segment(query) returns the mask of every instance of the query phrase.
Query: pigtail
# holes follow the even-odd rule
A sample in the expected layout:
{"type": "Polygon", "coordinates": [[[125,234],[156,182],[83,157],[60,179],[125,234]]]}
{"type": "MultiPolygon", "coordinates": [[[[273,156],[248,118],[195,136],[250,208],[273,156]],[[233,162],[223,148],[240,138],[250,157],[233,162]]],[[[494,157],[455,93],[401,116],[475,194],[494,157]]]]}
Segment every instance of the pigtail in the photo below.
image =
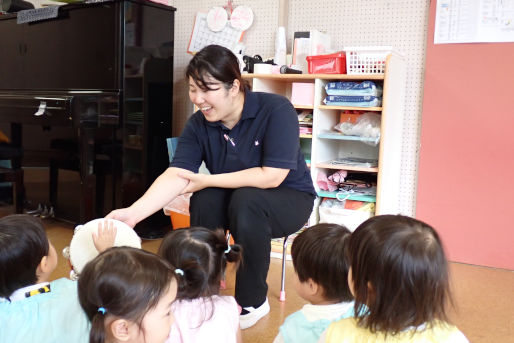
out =
{"type": "Polygon", "coordinates": [[[101,313],[96,313],[91,320],[91,326],[89,339],[89,343],[104,343],[105,341],[105,325],[104,321],[105,317],[106,316],[101,313]]]}
{"type": "Polygon", "coordinates": [[[227,247],[224,252],[225,257],[228,262],[231,262],[236,263],[236,266],[240,266],[239,265],[242,261],[242,256],[243,251],[241,246],[239,244],[235,244],[231,245],[227,244],[227,247]]]}
{"type": "Polygon", "coordinates": [[[177,274],[178,286],[177,299],[194,299],[204,295],[209,285],[209,278],[208,271],[195,259],[191,258],[180,261],[176,267],[183,271],[183,275],[177,274]]]}

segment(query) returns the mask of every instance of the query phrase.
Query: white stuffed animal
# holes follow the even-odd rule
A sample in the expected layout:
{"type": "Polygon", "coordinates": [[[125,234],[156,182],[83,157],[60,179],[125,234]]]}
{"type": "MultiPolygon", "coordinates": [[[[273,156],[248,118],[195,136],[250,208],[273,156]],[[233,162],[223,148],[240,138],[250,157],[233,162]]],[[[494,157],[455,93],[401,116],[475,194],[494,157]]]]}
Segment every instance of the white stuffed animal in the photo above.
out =
{"type": "MultiPolygon", "coordinates": [[[[93,241],[93,233],[97,233],[99,223],[107,220],[100,217],[100,219],[95,219],[83,225],[76,226],[74,230],[74,234],[70,243],[69,247],[64,248],[63,252],[63,256],[69,260],[71,266],[70,279],[77,280],[81,271],[87,263],[96,257],[99,253],[96,248],[93,241]]],[[[114,219],[110,219],[107,221],[112,222],[117,231],[113,247],[114,246],[127,246],[141,249],[141,239],[132,228],[123,222],[114,219]]]]}

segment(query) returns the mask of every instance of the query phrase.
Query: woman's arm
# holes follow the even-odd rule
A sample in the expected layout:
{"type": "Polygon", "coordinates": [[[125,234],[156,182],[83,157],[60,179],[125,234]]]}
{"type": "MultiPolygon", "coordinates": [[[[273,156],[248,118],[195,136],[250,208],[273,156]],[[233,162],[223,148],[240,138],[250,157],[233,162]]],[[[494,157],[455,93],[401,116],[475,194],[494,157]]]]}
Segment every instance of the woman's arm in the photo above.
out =
{"type": "Polygon", "coordinates": [[[186,173],[179,173],[179,176],[190,181],[189,185],[185,188],[184,193],[193,192],[209,187],[229,188],[254,187],[264,189],[277,187],[282,183],[289,173],[289,169],[285,169],[268,167],[255,167],[235,172],[211,175],[186,173]]]}
{"type": "Polygon", "coordinates": [[[186,176],[193,173],[185,169],[176,168],[170,167],[163,172],[152,184],[142,197],[140,198],[129,207],[112,211],[105,217],[109,219],[116,219],[124,222],[133,228],[139,222],[161,209],[178,195],[183,193],[189,181],[178,174],[186,176]]]}

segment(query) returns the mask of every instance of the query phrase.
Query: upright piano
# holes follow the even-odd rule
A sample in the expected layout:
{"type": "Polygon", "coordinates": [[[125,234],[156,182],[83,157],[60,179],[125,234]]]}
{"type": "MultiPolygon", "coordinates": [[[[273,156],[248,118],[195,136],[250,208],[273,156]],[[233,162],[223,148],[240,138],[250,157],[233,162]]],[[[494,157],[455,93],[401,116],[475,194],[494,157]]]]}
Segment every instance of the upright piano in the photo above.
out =
{"type": "MultiPolygon", "coordinates": [[[[52,202],[57,216],[79,223],[103,216],[116,207],[127,206],[140,197],[157,176],[169,166],[165,139],[171,136],[173,78],[174,8],[142,0],[112,0],[85,4],[71,4],[58,7],[58,17],[18,24],[16,14],[0,15],[0,31],[2,35],[0,54],[0,123],[9,130],[12,141],[24,148],[23,167],[28,168],[34,166],[50,167],[48,202],[52,202]],[[56,172],[59,168],[76,169],[80,180],[74,192],[78,210],[75,215],[60,211],[60,204],[71,199],[60,199],[55,190],[56,172]]],[[[141,223],[140,227],[165,225],[171,223],[160,213],[141,223]]]]}

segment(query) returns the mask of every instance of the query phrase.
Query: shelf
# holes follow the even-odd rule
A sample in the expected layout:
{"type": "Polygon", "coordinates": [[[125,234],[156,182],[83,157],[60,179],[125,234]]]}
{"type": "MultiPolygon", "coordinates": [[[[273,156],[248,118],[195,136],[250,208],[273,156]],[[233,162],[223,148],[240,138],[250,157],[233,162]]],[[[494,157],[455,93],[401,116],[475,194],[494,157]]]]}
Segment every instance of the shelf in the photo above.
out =
{"type": "Polygon", "coordinates": [[[375,138],[367,137],[353,136],[345,135],[341,133],[324,132],[318,134],[317,137],[323,139],[341,140],[352,141],[371,142],[375,142],[376,140],[375,138]]]}
{"type": "Polygon", "coordinates": [[[314,106],[312,105],[303,105],[293,104],[294,108],[297,109],[305,109],[310,110],[314,109],[314,106]]]}
{"type": "Polygon", "coordinates": [[[334,110],[351,110],[370,111],[376,111],[380,112],[384,109],[381,107],[362,107],[342,106],[337,106],[323,105],[319,105],[318,107],[319,109],[334,110]]]}
{"type": "Polygon", "coordinates": [[[299,137],[302,139],[310,139],[312,138],[312,134],[301,134],[299,137]]]}
{"type": "Polygon", "coordinates": [[[242,74],[243,79],[250,79],[255,78],[273,80],[287,82],[293,82],[299,80],[312,80],[316,79],[339,80],[384,80],[384,74],[360,74],[356,75],[340,74],[242,74]]]}
{"type": "MultiPolygon", "coordinates": [[[[369,202],[376,202],[376,196],[368,195],[361,195],[357,194],[353,195],[351,193],[347,199],[347,200],[351,200],[369,202]]],[[[336,194],[339,192],[335,191],[333,192],[325,191],[321,191],[321,190],[316,192],[319,197],[331,198],[336,199],[336,194]]]]}
{"type": "Polygon", "coordinates": [[[315,166],[317,168],[340,170],[357,171],[375,173],[379,172],[378,167],[362,167],[351,165],[338,164],[330,163],[330,161],[325,162],[321,163],[316,163],[315,166]]]}

